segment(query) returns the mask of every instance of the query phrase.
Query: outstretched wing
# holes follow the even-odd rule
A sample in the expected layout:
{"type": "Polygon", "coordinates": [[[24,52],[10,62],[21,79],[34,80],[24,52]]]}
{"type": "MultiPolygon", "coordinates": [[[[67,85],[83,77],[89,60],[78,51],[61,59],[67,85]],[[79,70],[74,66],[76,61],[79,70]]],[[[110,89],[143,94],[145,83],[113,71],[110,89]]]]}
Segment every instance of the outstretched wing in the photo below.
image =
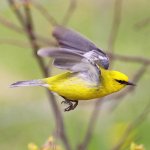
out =
{"type": "Polygon", "coordinates": [[[53,35],[57,40],[60,47],[68,49],[71,51],[74,51],[74,53],[82,54],[83,55],[94,64],[97,64],[105,68],[106,69],[108,69],[109,65],[109,59],[105,53],[89,40],[84,37],[77,32],[74,31],[70,29],[61,26],[57,26],[54,28],[53,35]]]}
{"type": "Polygon", "coordinates": [[[38,51],[38,55],[42,56],[46,56],[53,57],[54,59],[54,65],[59,68],[61,69],[70,70],[71,72],[78,73],[78,74],[80,77],[85,79],[91,82],[95,85],[98,85],[100,82],[100,71],[97,65],[96,64],[92,64],[85,56],[77,53],[74,52],[76,51],[70,51],[70,49],[62,48],[54,48],[48,47],[50,48],[43,48],[38,51]]]}
{"type": "Polygon", "coordinates": [[[53,31],[53,35],[57,40],[60,47],[61,48],[44,48],[38,51],[39,56],[49,56],[54,58],[54,65],[59,68],[69,70],[73,72],[77,72],[80,76],[90,81],[96,85],[100,83],[100,71],[98,66],[101,66],[108,70],[109,64],[109,59],[105,53],[100,49],[96,47],[93,43],[78,33],[70,29],[60,26],[56,26],[53,31]]]}

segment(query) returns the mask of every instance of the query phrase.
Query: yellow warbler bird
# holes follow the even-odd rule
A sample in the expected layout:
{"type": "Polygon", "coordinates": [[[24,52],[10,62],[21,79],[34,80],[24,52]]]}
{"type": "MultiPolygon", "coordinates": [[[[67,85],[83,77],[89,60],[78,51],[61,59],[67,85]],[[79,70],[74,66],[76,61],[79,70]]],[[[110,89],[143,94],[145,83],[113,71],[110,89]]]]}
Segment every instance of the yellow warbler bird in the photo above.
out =
{"type": "Polygon", "coordinates": [[[53,35],[56,39],[60,47],[53,47],[43,48],[38,51],[38,56],[46,56],[53,57],[54,59],[53,65],[58,68],[68,70],[68,72],[42,79],[25,81],[20,81],[12,84],[11,87],[30,86],[42,86],[47,88],[51,91],[56,93],[65,99],[64,103],[70,105],[64,111],[69,111],[74,109],[78,104],[78,100],[91,100],[95,98],[100,98],[102,97],[118,91],[125,87],[127,85],[135,85],[128,81],[128,77],[124,74],[118,71],[108,70],[109,64],[109,59],[105,53],[94,44],[90,41],[78,33],[70,29],[60,26],[56,26],[53,31],[53,35]]]}

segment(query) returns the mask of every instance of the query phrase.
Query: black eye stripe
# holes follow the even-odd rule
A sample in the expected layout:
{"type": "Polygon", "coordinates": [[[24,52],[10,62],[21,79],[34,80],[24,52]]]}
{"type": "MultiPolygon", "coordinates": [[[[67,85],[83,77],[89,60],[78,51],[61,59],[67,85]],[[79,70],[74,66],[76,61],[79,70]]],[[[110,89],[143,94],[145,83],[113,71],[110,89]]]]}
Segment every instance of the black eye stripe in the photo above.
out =
{"type": "Polygon", "coordinates": [[[121,80],[114,79],[119,83],[122,84],[127,84],[127,81],[121,80]]]}

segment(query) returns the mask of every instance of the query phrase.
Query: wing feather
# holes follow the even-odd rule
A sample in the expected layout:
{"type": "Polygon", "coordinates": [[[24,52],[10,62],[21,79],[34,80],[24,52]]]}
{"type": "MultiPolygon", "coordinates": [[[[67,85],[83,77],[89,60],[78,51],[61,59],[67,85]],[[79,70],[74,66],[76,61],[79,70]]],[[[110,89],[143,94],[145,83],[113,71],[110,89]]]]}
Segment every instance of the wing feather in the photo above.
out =
{"type": "Polygon", "coordinates": [[[96,85],[100,83],[99,76],[100,78],[100,71],[98,67],[94,64],[90,64],[92,63],[83,56],[84,55],[73,53],[74,52],[67,50],[69,49],[61,48],[43,48],[38,51],[38,55],[46,57],[45,56],[53,57],[54,59],[54,60],[53,64],[57,67],[61,69],[69,70],[75,73],[78,73],[80,77],[82,77],[87,80],[91,82],[96,85]]]}
{"type": "Polygon", "coordinates": [[[98,48],[90,41],[78,33],[73,31],[73,30],[60,26],[56,26],[54,29],[53,34],[53,36],[57,39],[60,46],[63,47],[71,49],[76,49],[76,50],[81,52],[82,53],[87,52],[93,49],[94,49],[98,48]]]}
{"type": "Polygon", "coordinates": [[[64,27],[62,26],[57,26],[54,28],[53,35],[57,40],[60,47],[69,49],[70,51],[74,51],[79,54],[81,54],[83,55],[87,53],[88,55],[88,59],[91,56],[90,60],[97,64],[102,66],[106,69],[108,69],[109,65],[109,59],[105,53],[89,40],[83,36],[79,33],[72,30],[64,27]],[[95,54],[96,55],[95,59],[92,60],[93,54],[95,54]],[[92,50],[92,54],[91,52],[92,50]]]}
{"type": "Polygon", "coordinates": [[[75,73],[78,73],[78,75],[95,84],[99,84],[100,82],[100,71],[98,66],[101,66],[108,70],[109,64],[109,59],[105,53],[89,40],[83,36],[79,33],[72,30],[64,27],[62,26],[56,26],[53,31],[53,35],[56,39],[57,40],[60,47],[61,48],[53,48],[49,47],[47,48],[43,48],[38,51],[38,55],[43,56],[47,56],[55,58],[53,64],[57,67],[61,69],[69,70],[75,73]]]}

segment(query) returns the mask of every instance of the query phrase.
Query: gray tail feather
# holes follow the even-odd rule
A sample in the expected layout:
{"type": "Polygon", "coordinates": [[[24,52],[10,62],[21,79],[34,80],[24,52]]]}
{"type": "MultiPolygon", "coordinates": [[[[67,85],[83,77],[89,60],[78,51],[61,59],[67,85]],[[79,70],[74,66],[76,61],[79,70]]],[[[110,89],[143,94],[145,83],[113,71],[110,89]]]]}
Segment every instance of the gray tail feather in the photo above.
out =
{"type": "Polygon", "coordinates": [[[15,87],[19,87],[30,86],[44,86],[45,83],[43,83],[45,82],[40,79],[36,80],[32,80],[24,81],[19,81],[14,83],[10,85],[11,88],[15,87]]]}

